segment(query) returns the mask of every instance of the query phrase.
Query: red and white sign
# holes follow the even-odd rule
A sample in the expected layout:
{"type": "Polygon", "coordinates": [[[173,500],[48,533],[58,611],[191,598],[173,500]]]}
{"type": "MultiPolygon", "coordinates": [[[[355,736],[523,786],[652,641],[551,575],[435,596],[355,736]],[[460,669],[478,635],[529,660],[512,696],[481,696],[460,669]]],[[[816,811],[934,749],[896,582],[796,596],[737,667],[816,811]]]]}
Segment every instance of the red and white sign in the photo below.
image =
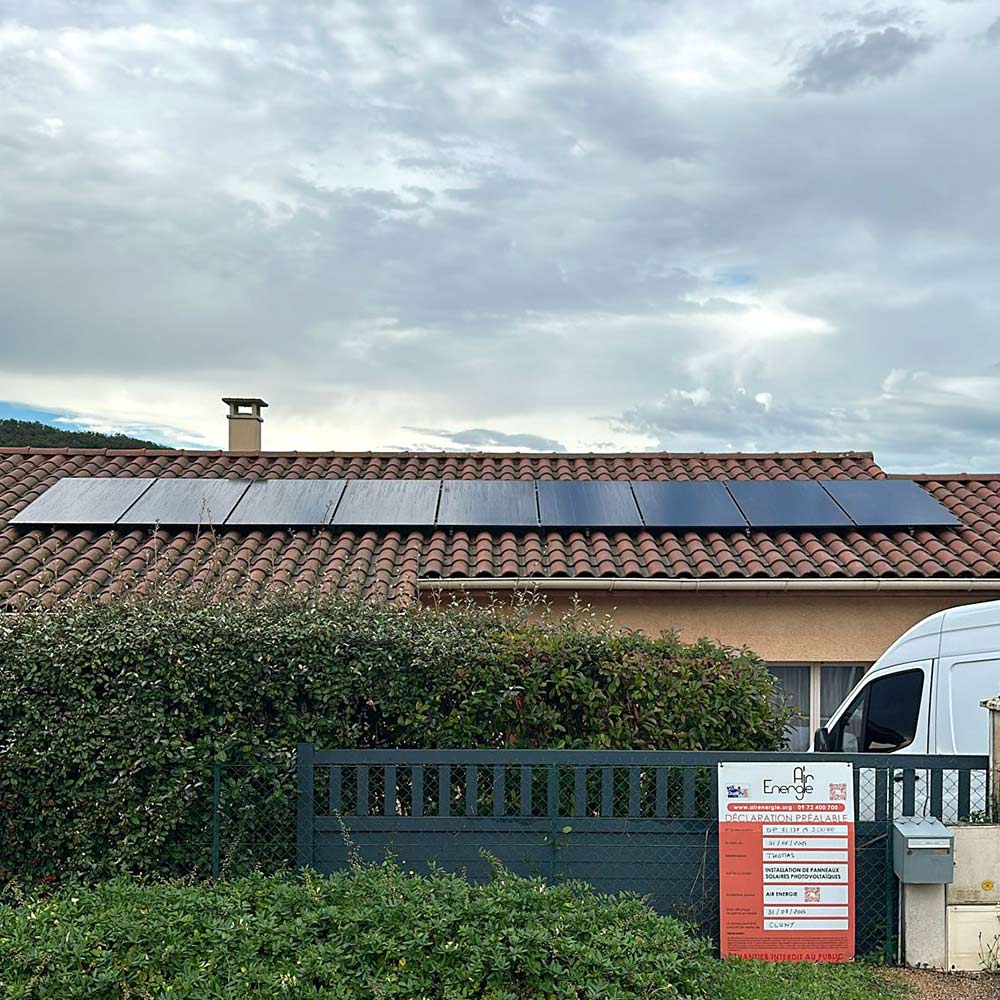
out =
{"type": "Polygon", "coordinates": [[[855,874],[853,764],[791,761],[768,763],[720,763],[718,777],[720,888],[720,942],[722,955],[778,961],[847,961],[854,957],[855,926],[854,897],[855,874]]]}

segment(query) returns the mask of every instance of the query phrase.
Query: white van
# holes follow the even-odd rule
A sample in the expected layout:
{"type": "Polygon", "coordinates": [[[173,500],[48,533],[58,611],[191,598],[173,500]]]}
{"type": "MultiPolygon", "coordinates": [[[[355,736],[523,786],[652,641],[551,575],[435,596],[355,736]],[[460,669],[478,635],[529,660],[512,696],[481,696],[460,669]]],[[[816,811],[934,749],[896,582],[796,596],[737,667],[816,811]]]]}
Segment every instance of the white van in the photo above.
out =
{"type": "Polygon", "coordinates": [[[1000,694],[1000,600],[951,608],[931,615],[908,630],[888,648],[832,715],[828,725],[816,731],[813,750],[852,753],[962,754],[988,754],[988,714],[979,703],[1000,694]]]}

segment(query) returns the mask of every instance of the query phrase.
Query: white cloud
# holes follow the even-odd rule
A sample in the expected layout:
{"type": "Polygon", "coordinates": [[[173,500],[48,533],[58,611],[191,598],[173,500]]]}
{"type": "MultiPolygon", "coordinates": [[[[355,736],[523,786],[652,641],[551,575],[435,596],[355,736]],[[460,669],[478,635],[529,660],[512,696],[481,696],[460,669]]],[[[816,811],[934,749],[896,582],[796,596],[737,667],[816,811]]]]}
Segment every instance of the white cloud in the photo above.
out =
{"type": "Polygon", "coordinates": [[[59,135],[62,131],[65,124],[63,120],[57,117],[46,117],[34,127],[34,131],[49,138],[53,138],[59,135]]]}
{"type": "Polygon", "coordinates": [[[776,299],[735,293],[720,297],[700,297],[694,300],[703,308],[698,314],[684,319],[695,327],[742,343],[751,344],[795,338],[822,336],[836,332],[832,323],[820,316],[812,316],[796,310],[776,299]]]}
{"type": "Polygon", "coordinates": [[[992,399],[999,356],[995,234],[1000,218],[995,175],[1000,68],[987,38],[996,15],[978,4],[877,5],[853,0],[819,15],[811,5],[775,0],[555,2],[442,0],[433,4],[357,0],[312,4],[49,0],[0,23],[5,95],[0,100],[0,397],[57,408],[102,426],[161,427],[167,439],[224,441],[220,395],[257,392],[271,401],[264,438],[274,446],[308,448],[537,440],[568,447],[880,447],[888,464],[984,466],[1000,461],[992,399]]]}

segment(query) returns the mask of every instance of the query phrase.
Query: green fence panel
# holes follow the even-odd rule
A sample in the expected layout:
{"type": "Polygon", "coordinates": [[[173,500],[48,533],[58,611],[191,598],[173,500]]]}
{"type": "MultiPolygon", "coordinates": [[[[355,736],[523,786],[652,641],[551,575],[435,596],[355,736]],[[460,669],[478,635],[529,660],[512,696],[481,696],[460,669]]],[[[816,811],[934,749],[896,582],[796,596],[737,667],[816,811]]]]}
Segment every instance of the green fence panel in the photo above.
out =
{"type": "MultiPolygon", "coordinates": [[[[424,873],[432,865],[478,880],[489,879],[493,857],[514,873],[553,880],[582,879],[604,893],[636,892],[658,911],[694,921],[717,940],[718,912],[717,765],[724,761],[789,761],[789,754],[611,751],[323,750],[301,743],[294,768],[222,765],[216,771],[213,792],[213,875],[226,878],[251,870],[277,871],[309,867],[322,873],[339,870],[356,861],[380,861],[391,853],[406,869],[424,873]]],[[[980,756],[857,755],[814,754],[808,759],[849,761],[855,766],[857,954],[894,956],[898,889],[891,866],[892,820],[910,810],[954,822],[985,806],[988,758],[980,756]]]]}

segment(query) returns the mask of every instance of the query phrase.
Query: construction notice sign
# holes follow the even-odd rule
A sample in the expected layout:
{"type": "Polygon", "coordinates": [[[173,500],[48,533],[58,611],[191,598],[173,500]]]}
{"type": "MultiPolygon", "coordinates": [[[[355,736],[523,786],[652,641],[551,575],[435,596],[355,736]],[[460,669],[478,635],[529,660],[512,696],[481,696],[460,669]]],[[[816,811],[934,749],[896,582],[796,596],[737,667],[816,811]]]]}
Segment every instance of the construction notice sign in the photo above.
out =
{"type": "Polygon", "coordinates": [[[769,763],[720,763],[718,783],[721,954],[776,961],[847,961],[853,958],[855,934],[854,895],[855,878],[853,764],[793,761],[769,763]]]}

